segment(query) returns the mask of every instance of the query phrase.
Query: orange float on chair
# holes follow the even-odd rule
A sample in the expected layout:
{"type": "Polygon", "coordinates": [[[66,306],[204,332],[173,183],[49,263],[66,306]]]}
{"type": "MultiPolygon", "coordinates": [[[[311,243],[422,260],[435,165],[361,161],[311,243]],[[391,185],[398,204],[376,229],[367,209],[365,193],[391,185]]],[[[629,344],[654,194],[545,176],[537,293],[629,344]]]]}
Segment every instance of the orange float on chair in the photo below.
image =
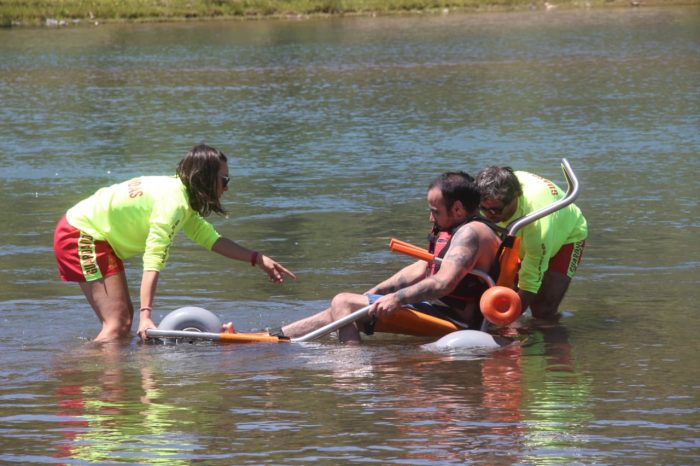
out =
{"type": "Polygon", "coordinates": [[[516,285],[516,280],[520,266],[519,250],[520,242],[520,237],[508,237],[503,242],[498,260],[500,265],[500,270],[496,284],[500,286],[504,286],[515,289],[516,285]]]}
{"type": "Polygon", "coordinates": [[[392,333],[406,335],[419,336],[440,337],[461,329],[454,324],[446,320],[408,308],[401,308],[389,316],[378,319],[374,328],[376,332],[392,333]]]}
{"type": "Polygon", "coordinates": [[[480,300],[480,308],[485,318],[490,322],[496,325],[507,325],[513,322],[520,316],[522,307],[520,298],[515,290],[502,286],[494,286],[485,291],[480,300]]]}

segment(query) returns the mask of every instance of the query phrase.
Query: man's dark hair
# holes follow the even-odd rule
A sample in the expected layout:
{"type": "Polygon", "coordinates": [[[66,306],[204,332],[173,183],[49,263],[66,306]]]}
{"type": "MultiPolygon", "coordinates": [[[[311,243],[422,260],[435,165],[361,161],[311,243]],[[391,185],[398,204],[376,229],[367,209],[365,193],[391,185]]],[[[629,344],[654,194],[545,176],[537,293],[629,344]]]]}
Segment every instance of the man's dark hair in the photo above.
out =
{"type": "Polygon", "coordinates": [[[456,201],[460,201],[466,211],[470,214],[476,211],[478,207],[480,199],[479,191],[475,182],[474,178],[464,171],[457,172],[447,172],[440,175],[432,181],[428,189],[439,188],[441,192],[447,208],[451,208],[456,201]]]}

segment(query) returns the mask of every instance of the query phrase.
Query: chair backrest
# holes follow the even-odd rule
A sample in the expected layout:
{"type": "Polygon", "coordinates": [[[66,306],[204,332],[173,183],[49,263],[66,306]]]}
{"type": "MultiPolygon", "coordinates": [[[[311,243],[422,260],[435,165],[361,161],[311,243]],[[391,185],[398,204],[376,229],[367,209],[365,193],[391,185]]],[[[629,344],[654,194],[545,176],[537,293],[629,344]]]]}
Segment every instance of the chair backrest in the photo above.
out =
{"type": "Polygon", "coordinates": [[[499,272],[496,281],[496,285],[516,289],[516,282],[521,260],[520,261],[519,255],[520,237],[507,237],[503,242],[499,250],[499,272]]]}

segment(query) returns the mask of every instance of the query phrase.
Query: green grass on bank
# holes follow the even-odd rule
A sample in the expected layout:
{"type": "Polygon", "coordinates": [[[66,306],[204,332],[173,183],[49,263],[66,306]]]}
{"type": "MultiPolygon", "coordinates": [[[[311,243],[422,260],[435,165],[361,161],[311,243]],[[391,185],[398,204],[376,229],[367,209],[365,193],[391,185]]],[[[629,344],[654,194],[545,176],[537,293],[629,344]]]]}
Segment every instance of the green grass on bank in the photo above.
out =
{"type": "MultiPolygon", "coordinates": [[[[348,15],[391,14],[416,12],[443,13],[447,11],[476,11],[545,9],[546,0],[0,0],[0,26],[93,24],[103,22],[146,21],[178,21],[192,19],[216,19],[330,15],[348,15]]],[[[549,0],[549,4],[555,4],[561,7],[586,7],[654,5],[700,4],[700,0],[549,0]]]]}

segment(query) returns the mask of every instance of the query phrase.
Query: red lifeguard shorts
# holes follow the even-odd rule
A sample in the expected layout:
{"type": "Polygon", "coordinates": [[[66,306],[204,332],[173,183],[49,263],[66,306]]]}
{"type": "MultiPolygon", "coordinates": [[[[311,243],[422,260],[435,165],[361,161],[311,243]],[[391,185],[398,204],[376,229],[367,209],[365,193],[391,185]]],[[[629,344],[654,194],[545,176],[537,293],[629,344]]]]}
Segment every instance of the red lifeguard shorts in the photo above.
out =
{"type": "Polygon", "coordinates": [[[84,282],[98,280],[124,271],[123,262],[117,256],[108,242],[94,239],[69,224],[64,216],[57,224],[54,235],[54,250],[57,261],[60,278],[64,281],[84,282]]]}
{"type": "Polygon", "coordinates": [[[573,277],[582,258],[584,247],[585,249],[585,240],[577,242],[563,245],[560,249],[549,261],[548,271],[558,272],[571,278],[573,277]]]}

